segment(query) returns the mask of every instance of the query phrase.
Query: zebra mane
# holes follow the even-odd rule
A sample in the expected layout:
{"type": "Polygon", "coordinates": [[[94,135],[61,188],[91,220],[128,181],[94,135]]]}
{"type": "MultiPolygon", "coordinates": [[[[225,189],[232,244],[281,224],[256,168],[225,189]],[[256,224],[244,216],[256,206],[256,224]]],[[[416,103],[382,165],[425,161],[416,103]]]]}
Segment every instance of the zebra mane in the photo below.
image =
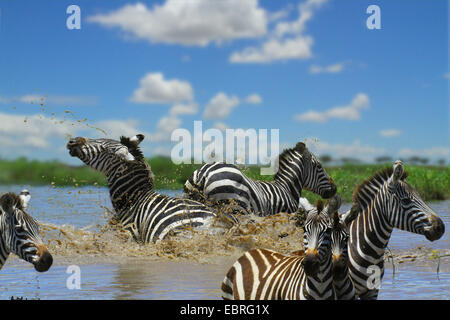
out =
{"type": "Polygon", "coordinates": [[[4,209],[8,209],[14,207],[15,207],[21,210],[24,210],[23,205],[23,203],[20,197],[14,193],[10,192],[10,193],[3,194],[0,198],[0,206],[4,209]]]}
{"type": "Polygon", "coordinates": [[[130,153],[134,156],[136,160],[143,160],[144,158],[144,156],[138,145],[129,138],[130,137],[121,136],[120,139],[120,143],[127,147],[130,153]]]}
{"type": "Polygon", "coordinates": [[[278,159],[279,171],[276,173],[274,178],[276,179],[277,176],[280,169],[284,168],[287,166],[283,163],[289,163],[289,159],[293,153],[296,153],[305,156],[309,155],[309,151],[306,146],[303,142],[298,142],[295,147],[291,148],[285,149],[283,151],[278,157],[278,159]],[[284,160],[286,161],[281,161],[284,160]]]}
{"type": "MultiPolygon", "coordinates": [[[[376,195],[379,190],[389,179],[392,175],[393,171],[393,167],[388,167],[377,172],[371,177],[365,180],[358,186],[354,192],[353,197],[353,202],[359,204],[364,208],[374,199],[376,195]]],[[[405,170],[399,180],[404,180],[407,178],[408,174],[405,170]]]]}
{"type": "Polygon", "coordinates": [[[283,151],[279,156],[279,158],[280,160],[289,157],[290,154],[294,152],[297,152],[303,155],[306,152],[308,152],[308,150],[306,146],[303,142],[298,142],[295,147],[291,148],[285,149],[283,151]]]}

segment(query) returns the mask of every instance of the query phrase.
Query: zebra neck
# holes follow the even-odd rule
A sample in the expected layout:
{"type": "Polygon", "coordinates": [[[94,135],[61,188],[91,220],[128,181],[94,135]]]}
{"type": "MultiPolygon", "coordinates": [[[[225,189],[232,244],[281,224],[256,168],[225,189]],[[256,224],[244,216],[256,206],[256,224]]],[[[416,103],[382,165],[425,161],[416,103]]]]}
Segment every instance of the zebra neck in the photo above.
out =
{"type": "Polygon", "coordinates": [[[354,285],[350,277],[348,268],[346,268],[344,272],[341,276],[333,278],[333,286],[335,291],[336,297],[336,299],[341,300],[350,300],[355,299],[355,294],[356,296],[354,285]]]}
{"type": "Polygon", "coordinates": [[[140,198],[148,196],[155,193],[153,189],[153,179],[152,174],[148,167],[145,166],[141,167],[133,168],[130,170],[125,170],[121,166],[112,171],[107,177],[111,200],[116,213],[125,211],[131,208],[140,198]]]}
{"type": "MultiPolygon", "coordinates": [[[[376,260],[380,261],[383,259],[386,248],[392,233],[393,227],[389,221],[388,216],[390,212],[389,203],[389,199],[383,199],[383,192],[380,192],[372,201],[354,221],[351,226],[355,225],[359,228],[359,232],[363,231],[364,236],[360,237],[360,236],[357,237],[358,247],[363,247],[367,248],[371,251],[370,255],[376,260]]],[[[349,243],[354,241],[351,232],[349,243]]]]}
{"type": "Polygon", "coordinates": [[[301,196],[302,186],[303,185],[298,176],[292,174],[292,172],[288,173],[284,173],[286,174],[282,173],[276,175],[274,180],[273,185],[283,190],[293,198],[295,203],[296,203],[296,207],[295,210],[297,209],[298,205],[298,200],[299,200],[301,196]]]}
{"type": "Polygon", "coordinates": [[[320,268],[318,272],[315,276],[310,276],[306,275],[306,279],[305,284],[303,288],[303,295],[308,299],[318,300],[327,299],[333,299],[334,297],[333,281],[332,268],[332,261],[331,256],[324,262],[320,264],[320,268]]]}
{"type": "MultiPolygon", "coordinates": [[[[10,252],[6,247],[5,242],[3,238],[4,234],[3,235],[3,230],[0,230],[0,268],[1,270],[8,257],[10,253],[10,252]]],[[[1,223],[1,219],[0,221],[1,223]]]]}

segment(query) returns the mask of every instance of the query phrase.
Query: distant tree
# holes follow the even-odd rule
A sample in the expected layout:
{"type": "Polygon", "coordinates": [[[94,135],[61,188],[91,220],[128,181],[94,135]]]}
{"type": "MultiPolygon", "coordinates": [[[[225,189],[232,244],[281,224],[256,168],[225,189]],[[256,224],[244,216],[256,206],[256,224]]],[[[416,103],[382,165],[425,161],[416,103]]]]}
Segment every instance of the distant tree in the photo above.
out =
{"type": "Polygon", "coordinates": [[[393,161],[392,157],[388,156],[381,156],[376,158],[375,157],[375,161],[378,163],[388,163],[393,162],[393,161]]]}
{"type": "Polygon", "coordinates": [[[426,165],[429,161],[429,159],[427,158],[421,158],[420,161],[421,164],[426,165]]]}
{"type": "Polygon", "coordinates": [[[344,157],[340,159],[342,163],[347,164],[354,164],[362,162],[358,159],[349,157],[344,157]]]}
{"type": "Polygon", "coordinates": [[[416,165],[420,163],[421,159],[419,156],[411,156],[408,160],[409,163],[414,164],[416,165]]]}
{"type": "Polygon", "coordinates": [[[333,160],[331,156],[326,154],[321,156],[320,155],[320,159],[322,163],[326,165],[327,164],[331,162],[333,160]]]}
{"type": "Polygon", "coordinates": [[[438,165],[443,166],[446,164],[446,160],[442,158],[443,159],[440,159],[437,161],[438,165]]]}

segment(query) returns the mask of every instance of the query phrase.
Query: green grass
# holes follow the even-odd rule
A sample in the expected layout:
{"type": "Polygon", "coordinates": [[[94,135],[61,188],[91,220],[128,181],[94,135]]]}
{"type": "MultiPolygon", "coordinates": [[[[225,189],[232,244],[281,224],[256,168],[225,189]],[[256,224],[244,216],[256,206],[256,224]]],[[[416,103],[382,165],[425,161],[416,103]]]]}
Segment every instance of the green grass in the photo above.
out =
{"type": "MultiPolygon", "coordinates": [[[[50,161],[44,162],[28,160],[24,158],[13,160],[0,160],[0,184],[19,184],[69,186],[96,185],[105,186],[106,181],[103,175],[85,166],[70,166],[57,161],[50,161]]],[[[443,167],[433,166],[420,166],[406,165],[406,170],[410,173],[406,181],[414,187],[425,200],[442,200],[450,198],[450,166],[443,167]]],[[[370,177],[377,171],[390,165],[350,164],[337,167],[330,167],[326,168],[338,188],[338,192],[346,202],[351,200],[353,191],[362,181],[370,177]]],[[[195,170],[202,165],[196,164],[186,164],[176,165],[167,157],[155,157],[148,160],[155,175],[155,189],[181,189],[184,183],[195,170]]],[[[258,166],[244,167],[244,173],[252,179],[268,181],[272,180],[274,176],[260,176],[258,166]]],[[[314,201],[320,197],[305,190],[304,194],[310,201],[314,201]]]]}

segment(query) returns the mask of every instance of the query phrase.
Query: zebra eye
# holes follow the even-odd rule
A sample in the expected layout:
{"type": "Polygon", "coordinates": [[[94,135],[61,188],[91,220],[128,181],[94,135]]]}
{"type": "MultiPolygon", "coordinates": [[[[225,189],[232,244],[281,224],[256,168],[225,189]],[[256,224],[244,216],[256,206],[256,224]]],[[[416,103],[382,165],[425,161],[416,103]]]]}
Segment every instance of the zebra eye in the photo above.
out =
{"type": "Polygon", "coordinates": [[[409,206],[411,203],[412,202],[411,199],[407,198],[405,198],[401,199],[401,201],[402,205],[407,206],[409,206]]]}

